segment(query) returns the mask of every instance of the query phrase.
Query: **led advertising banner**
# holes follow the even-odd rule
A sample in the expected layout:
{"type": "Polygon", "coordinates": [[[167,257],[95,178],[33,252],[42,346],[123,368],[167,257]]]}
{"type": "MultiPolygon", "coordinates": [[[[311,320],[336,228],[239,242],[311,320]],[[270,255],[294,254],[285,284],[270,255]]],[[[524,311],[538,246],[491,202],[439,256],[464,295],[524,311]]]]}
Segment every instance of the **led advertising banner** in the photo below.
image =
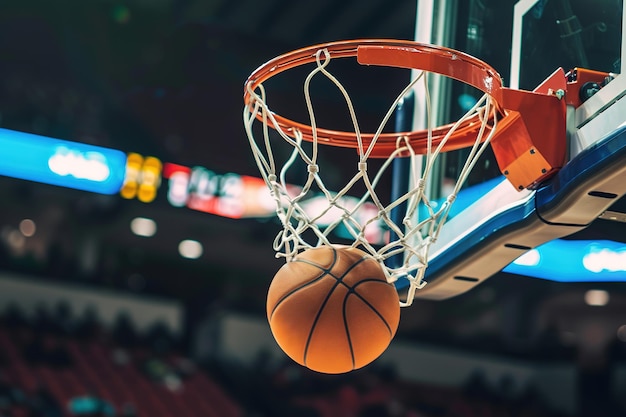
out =
{"type": "Polygon", "coordinates": [[[234,173],[219,174],[206,168],[197,166],[192,168],[166,162],[163,167],[163,178],[168,179],[167,190],[167,199],[173,206],[180,207],[185,206],[194,210],[232,218],[259,218],[275,216],[275,206],[263,179],[234,173]]]}
{"type": "Polygon", "coordinates": [[[13,131],[5,129],[0,129],[0,175],[102,194],[114,194],[119,191],[124,181],[126,161],[126,155],[121,151],[45,137],[37,135],[13,131]]]}
{"type": "Polygon", "coordinates": [[[603,240],[574,240],[556,239],[529,251],[508,266],[504,268],[505,272],[560,282],[621,282],[626,281],[626,244],[618,242],[603,240]]]}

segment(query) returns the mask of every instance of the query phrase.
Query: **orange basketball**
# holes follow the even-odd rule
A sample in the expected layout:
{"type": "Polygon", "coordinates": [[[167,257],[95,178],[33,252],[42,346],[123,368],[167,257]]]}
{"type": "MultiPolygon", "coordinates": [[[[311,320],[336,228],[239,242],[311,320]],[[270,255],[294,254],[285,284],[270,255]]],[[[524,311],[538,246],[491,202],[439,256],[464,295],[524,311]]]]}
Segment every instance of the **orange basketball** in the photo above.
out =
{"type": "Polygon", "coordinates": [[[267,316],[274,338],[287,355],[300,364],[318,372],[335,374],[343,373],[363,367],[381,355],[388,346],[397,329],[400,316],[399,298],[395,287],[387,282],[381,266],[369,255],[359,249],[323,247],[305,250],[292,261],[285,264],[276,274],[270,286],[267,301],[267,316]]]}

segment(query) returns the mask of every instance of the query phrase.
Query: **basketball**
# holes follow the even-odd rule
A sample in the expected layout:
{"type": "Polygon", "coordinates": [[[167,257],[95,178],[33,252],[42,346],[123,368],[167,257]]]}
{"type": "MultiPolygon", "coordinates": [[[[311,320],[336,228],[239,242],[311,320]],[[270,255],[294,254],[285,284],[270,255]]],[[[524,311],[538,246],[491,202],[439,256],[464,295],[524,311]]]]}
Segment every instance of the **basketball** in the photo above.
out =
{"type": "Polygon", "coordinates": [[[395,287],[386,280],[383,270],[376,260],[361,250],[350,248],[336,248],[323,246],[304,251],[282,267],[275,276],[269,288],[267,300],[267,315],[273,336],[284,352],[296,362],[314,371],[331,374],[345,373],[362,367],[372,362],[385,351],[396,332],[400,316],[399,298],[395,287]]]}

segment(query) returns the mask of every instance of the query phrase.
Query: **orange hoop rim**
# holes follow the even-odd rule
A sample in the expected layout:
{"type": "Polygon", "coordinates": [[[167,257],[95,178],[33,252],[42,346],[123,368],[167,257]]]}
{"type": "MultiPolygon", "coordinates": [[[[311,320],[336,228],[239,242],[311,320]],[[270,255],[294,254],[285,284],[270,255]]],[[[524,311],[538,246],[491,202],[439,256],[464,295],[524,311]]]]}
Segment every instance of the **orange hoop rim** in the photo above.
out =
{"type": "MultiPolygon", "coordinates": [[[[279,56],[263,64],[252,73],[244,84],[244,102],[246,106],[253,106],[254,98],[253,92],[264,82],[277,75],[290,69],[316,62],[318,51],[325,50],[330,59],[355,57],[360,65],[372,65],[420,70],[439,74],[457,80],[473,87],[490,96],[494,100],[496,113],[501,117],[507,116],[503,104],[503,84],[499,73],[487,63],[468,54],[449,48],[412,41],[388,39],[358,39],[323,43],[295,50],[279,56]]],[[[371,157],[387,157],[396,152],[398,138],[406,138],[414,152],[422,154],[427,153],[429,136],[427,129],[406,132],[380,133],[371,157]]],[[[461,123],[442,148],[444,152],[468,147],[474,144],[482,122],[477,114],[461,123]]],[[[333,130],[317,127],[316,131],[318,143],[339,147],[358,148],[356,132],[333,130]]],[[[298,130],[305,141],[313,141],[314,134],[311,126],[287,118],[272,112],[278,128],[293,137],[298,130]]],[[[431,146],[438,146],[454,124],[448,124],[431,129],[431,146]]],[[[374,137],[374,133],[361,133],[363,146],[368,147],[374,137]]],[[[264,116],[259,113],[255,117],[262,122],[264,116]]]]}

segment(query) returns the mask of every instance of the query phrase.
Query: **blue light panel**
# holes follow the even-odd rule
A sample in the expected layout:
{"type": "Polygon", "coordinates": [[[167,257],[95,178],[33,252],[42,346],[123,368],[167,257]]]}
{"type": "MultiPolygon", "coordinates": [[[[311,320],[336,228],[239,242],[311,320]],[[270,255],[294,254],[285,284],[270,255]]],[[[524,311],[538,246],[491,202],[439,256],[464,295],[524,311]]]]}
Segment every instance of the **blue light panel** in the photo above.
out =
{"type": "Polygon", "coordinates": [[[0,129],[0,175],[103,194],[114,194],[120,191],[124,180],[126,164],[126,155],[121,151],[46,137],[4,129],[0,129]]]}
{"type": "Polygon", "coordinates": [[[530,251],[503,269],[504,272],[561,282],[619,282],[626,281],[626,244],[612,241],[604,240],[593,241],[589,240],[572,240],[556,239],[540,246],[530,251]]]}

